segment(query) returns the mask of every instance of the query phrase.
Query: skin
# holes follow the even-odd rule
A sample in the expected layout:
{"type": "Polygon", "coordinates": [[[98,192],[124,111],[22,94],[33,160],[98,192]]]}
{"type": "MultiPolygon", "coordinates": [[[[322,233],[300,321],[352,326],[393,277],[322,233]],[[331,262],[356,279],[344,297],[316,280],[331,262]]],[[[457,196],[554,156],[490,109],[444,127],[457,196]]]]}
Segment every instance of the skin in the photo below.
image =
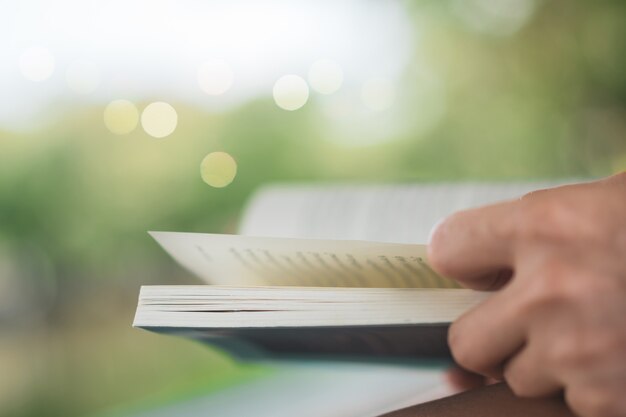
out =
{"type": "MultiPolygon", "coordinates": [[[[488,300],[459,318],[450,328],[449,343],[455,360],[464,369],[489,378],[506,381],[514,393],[521,397],[542,397],[561,394],[574,412],[583,417],[626,417],[626,172],[600,181],[533,192],[520,199],[457,213],[443,221],[433,233],[429,247],[429,259],[434,269],[443,275],[456,279],[465,287],[495,292],[488,300]]],[[[457,375],[457,381],[470,378],[457,375]]]]}

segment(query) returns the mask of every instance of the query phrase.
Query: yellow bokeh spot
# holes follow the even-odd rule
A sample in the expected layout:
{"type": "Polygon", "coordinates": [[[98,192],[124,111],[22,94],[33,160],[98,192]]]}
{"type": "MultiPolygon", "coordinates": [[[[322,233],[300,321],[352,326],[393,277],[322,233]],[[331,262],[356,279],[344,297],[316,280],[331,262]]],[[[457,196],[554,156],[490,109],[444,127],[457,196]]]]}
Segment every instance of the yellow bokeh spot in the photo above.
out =
{"type": "Polygon", "coordinates": [[[175,109],[170,105],[161,101],[148,104],[141,114],[141,125],[148,135],[157,138],[163,138],[170,135],[175,130],[178,123],[178,115],[175,109]]]}
{"type": "Polygon", "coordinates": [[[226,187],[228,185],[234,180],[237,172],[237,164],[232,156],[225,152],[211,152],[202,161],[200,166],[201,176],[204,182],[213,187],[220,188],[226,187]]]}
{"type": "Polygon", "coordinates": [[[176,110],[169,104],[164,102],[154,102],[147,106],[142,113],[141,122],[143,128],[147,134],[156,138],[162,138],[168,136],[176,129],[178,118],[176,110]]]}
{"type": "Polygon", "coordinates": [[[138,111],[135,105],[131,101],[121,99],[110,102],[104,110],[104,123],[108,130],[115,134],[120,135],[127,134],[133,131],[136,127],[138,123],[139,117],[138,111]]]}

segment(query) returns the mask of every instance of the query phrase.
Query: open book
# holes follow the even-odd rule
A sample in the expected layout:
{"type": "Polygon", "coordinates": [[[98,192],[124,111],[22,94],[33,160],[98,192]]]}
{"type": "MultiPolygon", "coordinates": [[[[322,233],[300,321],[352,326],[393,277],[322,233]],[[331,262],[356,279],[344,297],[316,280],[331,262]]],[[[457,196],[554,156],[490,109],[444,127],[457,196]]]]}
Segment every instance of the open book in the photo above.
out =
{"type": "Polygon", "coordinates": [[[134,326],[156,331],[184,335],[212,343],[245,357],[273,354],[285,357],[302,355],[345,358],[425,358],[449,356],[446,340],[447,327],[457,317],[483,300],[488,294],[458,288],[453,281],[437,275],[427,264],[425,243],[434,223],[457,210],[518,196],[549,184],[525,184],[479,185],[345,186],[280,186],[262,190],[252,200],[242,221],[241,235],[221,235],[167,232],[151,232],[152,236],[182,265],[211,285],[197,286],[146,286],[141,289],[134,326]]]}

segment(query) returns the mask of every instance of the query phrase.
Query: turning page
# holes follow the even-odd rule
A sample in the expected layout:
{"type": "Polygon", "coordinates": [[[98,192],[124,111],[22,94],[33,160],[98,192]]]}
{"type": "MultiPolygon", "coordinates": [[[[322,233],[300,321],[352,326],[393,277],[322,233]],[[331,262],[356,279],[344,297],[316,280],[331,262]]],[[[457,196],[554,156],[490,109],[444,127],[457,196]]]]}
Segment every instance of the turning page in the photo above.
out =
{"type": "Polygon", "coordinates": [[[519,197],[531,191],[558,185],[554,182],[522,182],[516,183],[415,184],[401,185],[277,185],[263,188],[253,197],[241,222],[240,233],[252,236],[289,237],[300,238],[368,240],[382,242],[409,243],[427,243],[430,230],[440,220],[456,211],[519,197]]]}
{"type": "Polygon", "coordinates": [[[216,284],[239,285],[334,287],[383,287],[406,288],[453,288],[457,285],[451,280],[438,276],[426,263],[426,247],[421,245],[397,244],[355,241],[249,237],[249,236],[167,232],[149,232],[162,247],[179,263],[209,283],[216,284]]]}

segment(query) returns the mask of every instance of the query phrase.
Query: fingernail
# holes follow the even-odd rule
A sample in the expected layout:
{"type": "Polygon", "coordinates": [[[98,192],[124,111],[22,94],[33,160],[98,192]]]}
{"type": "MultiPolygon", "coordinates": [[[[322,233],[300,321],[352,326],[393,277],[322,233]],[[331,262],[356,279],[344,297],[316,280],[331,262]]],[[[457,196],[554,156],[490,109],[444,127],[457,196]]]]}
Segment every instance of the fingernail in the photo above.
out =
{"type": "Polygon", "coordinates": [[[439,226],[444,222],[445,218],[442,218],[436,222],[431,229],[428,236],[428,242],[429,246],[435,233],[439,226]]]}

